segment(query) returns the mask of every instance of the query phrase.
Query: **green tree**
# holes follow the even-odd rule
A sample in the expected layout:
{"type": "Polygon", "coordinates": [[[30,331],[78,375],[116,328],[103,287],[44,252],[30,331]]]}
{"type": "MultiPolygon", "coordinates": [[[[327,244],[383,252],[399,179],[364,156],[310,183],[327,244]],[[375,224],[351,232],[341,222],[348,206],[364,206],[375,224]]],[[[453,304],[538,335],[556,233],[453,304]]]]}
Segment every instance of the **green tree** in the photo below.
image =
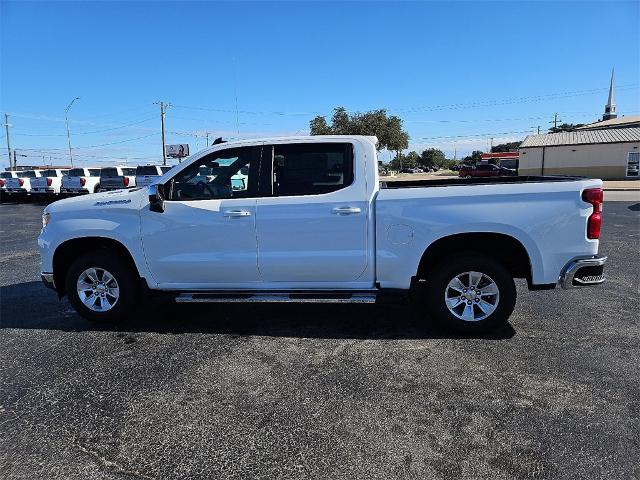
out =
{"type": "Polygon", "coordinates": [[[440,168],[445,166],[446,160],[445,154],[441,150],[434,148],[430,148],[423,151],[420,156],[420,165],[424,167],[438,167],[440,168]]]}
{"type": "Polygon", "coordinates": [[[403,128],[402,120],[396,116],[388,116],[385,108],[362,113],[349,114],[344,107],[336,107],[333,113],[330,125],[323,116],[317,116],[310,121],[310,127],[311,135],[325,135],[329,134],[342,135],[365,135],[376,136],[378,140],[377,150],[385,149],[399,153],[408,147],[409,135],[403,128]]]}
{"type": "Polygon", "coordinates": [[[514,142],[510,142],[496,145],[490,148],[492,153],[515,152],[518,151],[518,148],[522,142],[518,141],[514,142]]]}
{"type": "Polygon", "coordinates": [[[567,132],[575,131],[578,127],[584,126],[584,124],[570,124],[564,123],[555,127],[551,127],[549,130],[550,133],[554,133],[567,132]]]}
{"type": "Polygon", "coordinates": [[[466,164],[473,165],[477,163],[481,160],[482,151],[473,151],[471,155],[463,158],[462,162],[466,164]]]}

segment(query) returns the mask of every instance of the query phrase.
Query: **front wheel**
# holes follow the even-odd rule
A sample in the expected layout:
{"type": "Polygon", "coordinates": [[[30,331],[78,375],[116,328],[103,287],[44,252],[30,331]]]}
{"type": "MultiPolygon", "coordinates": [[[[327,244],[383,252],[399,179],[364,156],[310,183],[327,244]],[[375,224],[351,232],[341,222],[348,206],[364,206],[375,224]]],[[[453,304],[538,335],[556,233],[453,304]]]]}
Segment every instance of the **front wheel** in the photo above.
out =
{"type": "Polygon", "coordinates": [[[110,322],[122,320],[133,311],[138,289],[134,272],[119,256],[107,250],[102,250],[85,254],[76,260],[69,269],[66,280],[66,289],[70,302],[79,314],[88,320],[110,322]]]}
{"type": "Polygon", "coordinates": [[[445,328],[465,333],[475,333],[491,331],[506,324],[515,306],[516,296],[515,284],[512,275],[501,263],[487,256],[480,254],[467,253],[448,257],[435,265],[427,277],[424,295],[427,309],[435,321],[445,328]]]}

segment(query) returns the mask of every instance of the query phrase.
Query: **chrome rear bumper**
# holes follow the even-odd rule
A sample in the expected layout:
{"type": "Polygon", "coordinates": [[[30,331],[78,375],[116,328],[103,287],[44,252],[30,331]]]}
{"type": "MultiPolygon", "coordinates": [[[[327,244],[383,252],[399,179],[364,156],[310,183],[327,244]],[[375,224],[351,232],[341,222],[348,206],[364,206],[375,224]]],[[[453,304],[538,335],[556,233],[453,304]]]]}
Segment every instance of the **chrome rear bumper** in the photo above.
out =
{"type": "Polygon", "coordinates": [[[593,256],[595,257],[573,260],[564,268],[560,278],[560,285],[565,289],[576,287],[601,284],[605,281],[604,268],[607,258],[606,256],[593,256]]]}

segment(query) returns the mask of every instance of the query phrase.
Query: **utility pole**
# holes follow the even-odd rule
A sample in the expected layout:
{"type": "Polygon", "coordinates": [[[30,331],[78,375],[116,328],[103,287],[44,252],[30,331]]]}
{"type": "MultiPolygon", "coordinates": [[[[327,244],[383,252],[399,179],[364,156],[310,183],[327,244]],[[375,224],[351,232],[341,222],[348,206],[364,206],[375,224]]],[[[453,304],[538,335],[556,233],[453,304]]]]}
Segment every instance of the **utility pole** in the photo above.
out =
{"type": "Polygon", "coordinates": [[[548,123],[553,123],[553,128],[556,129],[557,127],[558,122],[562,122],[562,120],[560,119],[558,119],[558,113],[555,113],[554,116],[554,120],[548,123]]]}
{"type": "Polygon", "coordinates": [[[163,165],[167,166],[166,165],[166,160],[165,137],[165,118],[166,108],[169,104],[165,104],[162,100],[154,103],[160,105],[161,121],[161,129],[162,145],[163,165]]]}
{"type": "MultiPolygon", "coordinates": [[[[9,124],[9,116],[6,112],[5,115],[5,121],[4,125],[6,129],[6,133],[7,145],[9,160],[9,165],[11,168],[12,164],[11,152],[10,141],[9,128],[12,124],[9,124]]],[[[15,169],[15,164],[14,167],[15,169]]]]}
{"type": "Polygon", "coordinates": [[[68,141],[68,145],[70,161],[70,165],[73,166],[73,161],[71,145],[70,138],[70,134],[68,118],[68,112],[71,107],[75,101],[79,99],[81,97],[75,97],[69,104],[66,108],[65,111],[65,118],[66,126],[68,141]]]}

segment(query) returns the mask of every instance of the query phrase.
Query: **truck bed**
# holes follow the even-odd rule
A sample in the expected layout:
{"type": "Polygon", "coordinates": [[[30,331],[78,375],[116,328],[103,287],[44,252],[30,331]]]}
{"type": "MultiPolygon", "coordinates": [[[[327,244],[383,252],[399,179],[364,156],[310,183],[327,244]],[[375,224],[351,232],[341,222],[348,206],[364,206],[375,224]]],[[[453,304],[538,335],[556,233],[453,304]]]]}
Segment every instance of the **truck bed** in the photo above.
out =
{"type": "Polygon", "coordinates": [[[507,176],[503,177],[490,177],[468,178],[416,180],[399,180],[387,181],[381,180],[381,189],[416,188],[475,185],[509,184],[530,183],[564,182],[569,181],[583,180],[587,177],[571,176],[507,176]]]}

